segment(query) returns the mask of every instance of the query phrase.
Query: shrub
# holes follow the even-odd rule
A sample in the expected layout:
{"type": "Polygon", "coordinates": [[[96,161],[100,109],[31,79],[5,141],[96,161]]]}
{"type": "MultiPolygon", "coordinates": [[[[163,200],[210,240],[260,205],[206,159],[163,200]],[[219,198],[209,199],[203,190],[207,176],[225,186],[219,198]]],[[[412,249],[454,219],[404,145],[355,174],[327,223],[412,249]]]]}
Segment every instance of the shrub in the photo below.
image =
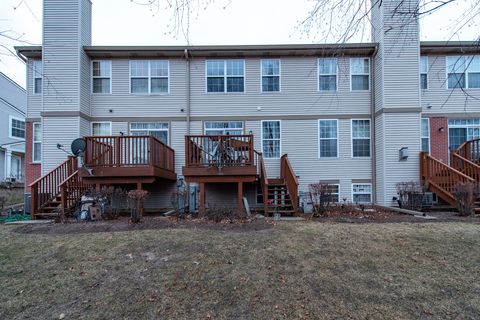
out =
{"type": "Polygon", "coordinates": [[[465,183],[461,182],[456,185],[454,191],[456,206],[459,212],[459,216],[467,216],[471,215],[474,211],[474,206],[476,197],[478,194],[478,188],[474,183],[468,182],[465,183]]]}
{"type": "Polygon", "coordinates": [[[332,192],[334,190],[334,186],[330,184],[324,183],[309,184],[309,194],[312,205],[313,206],[312,211],[312,216],[323,215],[327,212],[330,206],[333,201],[333,197],[332,192]]]}
{"type": "Polygon", "coordinates": [[[143,213],[143,209],[144,201],[148,195],[148,191],[139,189],[135,189],[137,190],[132,190],[128,192],[129,205],[131,212],[131,219],[132,223],[136,223],[139,222],[143,213]]]}
{"type": "Polygon", "coordinates": [[[423,198],[425,193],[424,188],[420,183],[413,181],[409,181],[407,182],[400,182],[396,184],[397,193],[399,196],[398,201],[399,207],[411,210],[417,210],[415,211],[421,210],[422,206],[423,198]]]}
{"type": "Polygon", "coordinates": [[[237,208],[225,207],[221,207],[211,206],[205,210],[205,216],[204,214],[205,219],[210,220],[217,223],[221,222],[225,220],[229,221],[231,223],[235,221],[244,220],[247,218],[246,214],[243,210],[239,211],[237,208]]]}

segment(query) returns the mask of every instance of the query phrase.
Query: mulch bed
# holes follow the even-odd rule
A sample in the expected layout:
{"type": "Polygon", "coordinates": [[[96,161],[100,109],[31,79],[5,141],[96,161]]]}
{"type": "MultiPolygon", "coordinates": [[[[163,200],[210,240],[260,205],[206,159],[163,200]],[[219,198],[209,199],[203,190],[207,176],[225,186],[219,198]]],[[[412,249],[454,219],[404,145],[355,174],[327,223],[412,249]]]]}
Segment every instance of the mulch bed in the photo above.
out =
{"type": "Polygon", "coordinates": [[[216,223],[201,219],[177,219],[173,217],[145,216],[140,223],[134,224],[129,221],[129,217],[123,217],[113,220],[106,220],[91,222],[76,222],[74,219],[65,223],[25,225],[19,227],[14,230],[19,233],[54,234],[75,234],[84,233],[107,232],[159,229],[182,228],[191,228],[238,232],[250,232],[268,229],[274,227],[271,222],[260,220],[253,220],[244,222],[240,221],[216,223]]]}
{"type": "MultiPolygon", "coordinates": [[[[72,234],[128,231],[158,229],[184,228],[195,229],[202,229],[233,232],[252,232],[264,230],[272,228],[277,223],[270,219],[257,219],[241,221],[224,221],[217,223],[203,219],[177,219],[173,217],[145,216],[140,223],[135,224],[131,224],[128,217],[123,217],[113,220],[106,220],[91,222],[78,222],[71,220],[64,223],[27,225],[23,225],[16,228],[15,232],[27,234],[31,233],[40,234],[72,234]]],[[[425,214],[438,218],[436,219],[427,219],[415,217],[411,215],[391,211],[376,207],[373,212],[371,207],[363,211],[354,207],[350,208],[333,208],[326,214],[322,216],[312,218],[309,213],[302,216],[307,220],[318,222],[349,223],[420,223],[443,222],[462,222],[480,224],[480,215],[476,215],[468,217],[461,217],[455,212],[429,212],[425,214]]]]}
{"type": "Polygon", "coordinates": [[[338,207],[330,210],[323,216],[311,218],[311,215],[305,215],[305,217],[318,222],[332,222],[355,223],[393,223],[412,222],[416,223],[437,222],[455,222],[480,223],[480,215],[474,215],[467,217],[459,216],[457,212],[450,211],[446,212],[425,212],[425,215],[437,218],[435,219],[431,219],[416,217],[412,215],[400,213],[395,211],[386,210],[378,207],[370,207],[363,211],[361,209],[354,207],[345,208],[343,209],[338,207]]]}

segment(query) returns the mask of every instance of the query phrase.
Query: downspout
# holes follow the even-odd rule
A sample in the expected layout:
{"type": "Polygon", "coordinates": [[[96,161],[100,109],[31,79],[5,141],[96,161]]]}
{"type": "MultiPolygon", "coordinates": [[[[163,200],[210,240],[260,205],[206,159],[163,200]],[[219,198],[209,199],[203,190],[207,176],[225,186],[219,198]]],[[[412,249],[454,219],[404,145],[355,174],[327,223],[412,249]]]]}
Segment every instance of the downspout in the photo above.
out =
{"type": "Polygon", "coordinates": [[[190,59],[188,49],[184,49],[184,54],[187,64],[187,86],[186,107],[186,122],[187,127],[186,134],[190,136],[190,111],[191,91],[191,87],[190,66],[190,59]]]}
{"type": "Polygon", "coordinates": [[[376,45],[373,53],[370,66],[372,71],[370,71],[372,79],[371,96],[371,125],[372,123],[371,131],[372,135],[371,139],[372,143],[372,156],[371,160],[372,182],[372,203],[376,204],[376,193],[377,189],[376,178],[376,172],[377,168],[376,163],[376,125],[375,118],[376,120],[375,111],[376,107],[375,100],[375,58],[379,49],[376,45]]]}

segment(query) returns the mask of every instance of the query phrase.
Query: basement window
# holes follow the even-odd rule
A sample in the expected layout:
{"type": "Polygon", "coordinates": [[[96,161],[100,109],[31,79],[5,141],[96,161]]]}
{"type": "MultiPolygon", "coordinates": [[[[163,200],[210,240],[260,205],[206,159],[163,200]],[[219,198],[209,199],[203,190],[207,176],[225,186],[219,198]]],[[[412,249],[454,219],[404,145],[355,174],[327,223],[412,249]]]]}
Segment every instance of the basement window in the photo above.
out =
{"type": "Polygon", "coordinates": [[[369,182],[368,184],[352,184],[352,201],[355,203],[359,203],[363,204],[367,203],[371,203],[372,195],[372,186],[369,182]]]}

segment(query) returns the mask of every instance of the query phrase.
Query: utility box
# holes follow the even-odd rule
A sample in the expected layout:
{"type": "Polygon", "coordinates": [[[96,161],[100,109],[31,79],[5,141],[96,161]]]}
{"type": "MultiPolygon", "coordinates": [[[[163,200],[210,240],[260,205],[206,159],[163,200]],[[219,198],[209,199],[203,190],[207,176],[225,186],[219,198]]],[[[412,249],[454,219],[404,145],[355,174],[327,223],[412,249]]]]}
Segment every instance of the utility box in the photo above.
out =
{"type": "Polygon", "coordinates": [[[24,196],[24,214],[31,214],[31,194],[29,193],[25,193],[24,196]]]}
{"type": "Polygon", "coordinates": [[[403,148],[399,149],[399,161],[404,161],[408,159],[409,154],[408,147],[401,147],[403,148]]]}

